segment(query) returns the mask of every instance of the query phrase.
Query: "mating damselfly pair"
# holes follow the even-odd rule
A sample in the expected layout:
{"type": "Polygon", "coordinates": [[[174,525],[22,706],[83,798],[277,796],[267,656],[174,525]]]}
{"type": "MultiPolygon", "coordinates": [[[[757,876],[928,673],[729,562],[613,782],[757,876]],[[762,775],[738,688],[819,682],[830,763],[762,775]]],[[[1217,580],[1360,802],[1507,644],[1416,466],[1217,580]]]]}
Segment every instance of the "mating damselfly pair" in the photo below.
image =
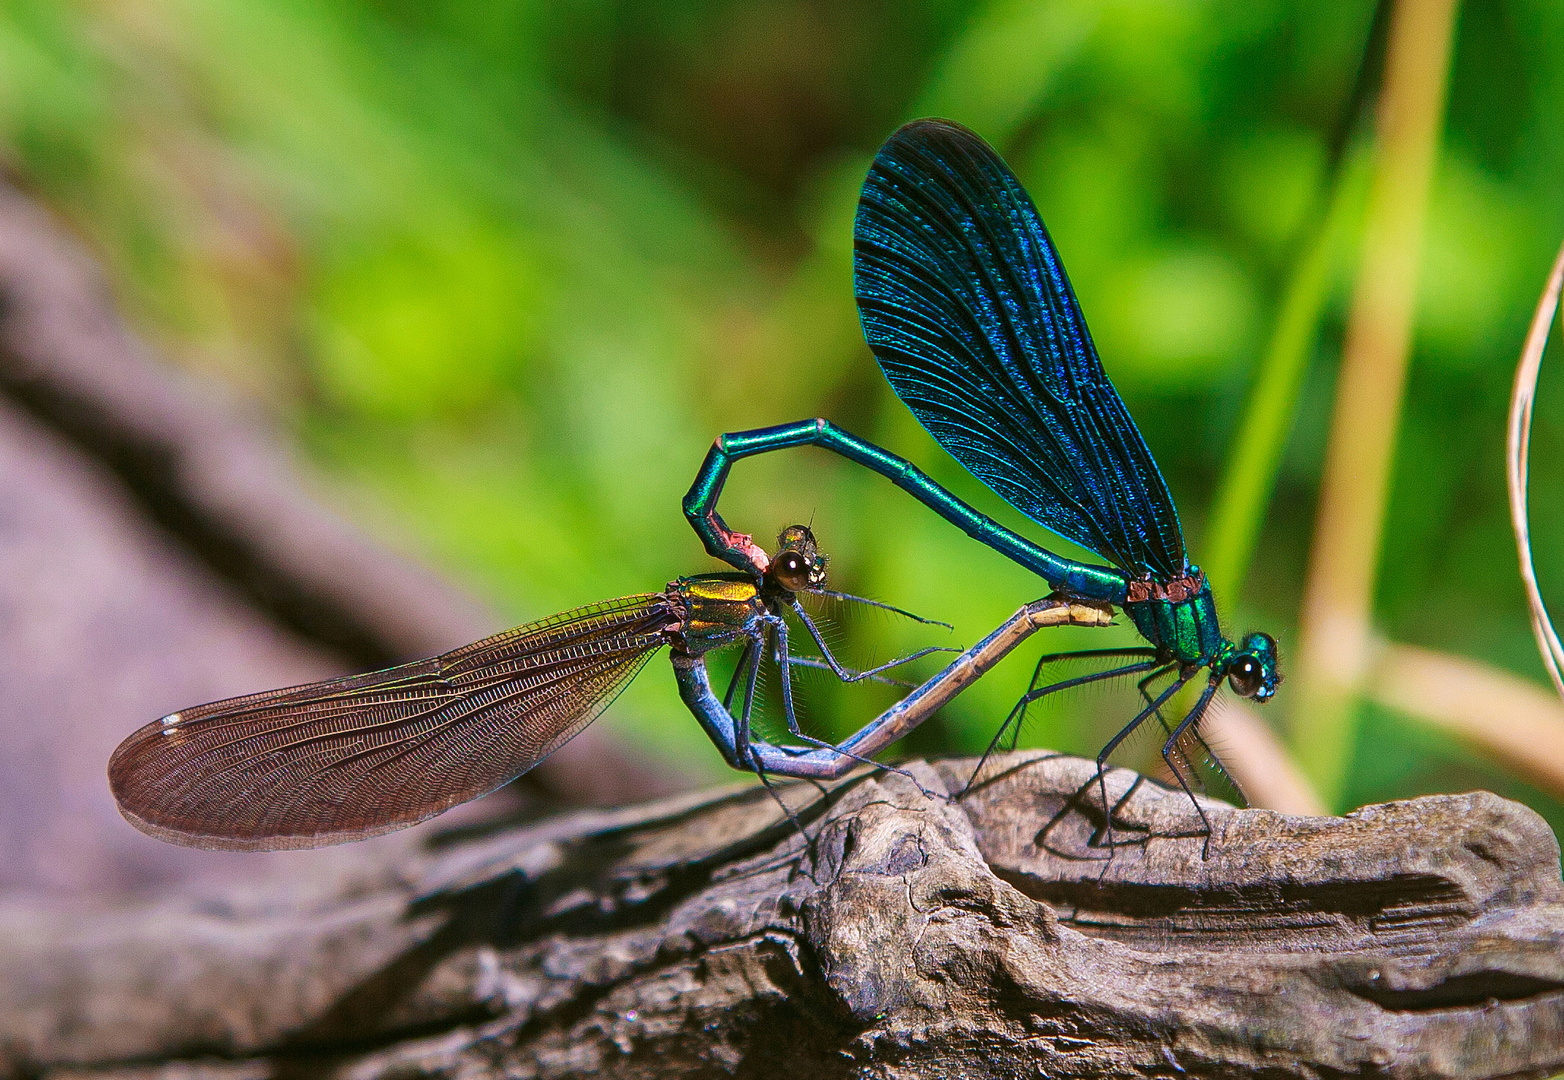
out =
{"type": "Polygon", "coordinates": [[[1034,631],[1049,625],[1108,625],[1116,608],[1129,617],[1147,645],[1045,656],[1109,662],[1103,670],[1042,686],[1043,661],[991,745],[1017,729],[1027,706],[1059,689],[1135,675],[1145,705],[1101,751],[1097,775],[1109,846],[1113,823],[1104,776],[1109,753],[1153,717],[1165,735],[1161,753],[1178,784],[1191,791],[1187,747],[1224,679],[1242,696],[1266,701],[1280,683],[1275,642],[1259,632],[1232,642],[1221,627],[1209,585],[1187,556],[1173,499],[1144,440],[1102,368],[1068,279],[1031,199],[1000,157],[974,133],[947,121],[923,120],[902,127],[880,150],[864,183],[855,222],[854,286],[865,336],[895,392],[946,451],[1027,517],[1106,559],[1105,567],[1061,558],[979,513],[903,459],[819,419],[721,436],[710,450],[683,507],[707,550],[735,571],[677,579],[662,591],[603,602],[512,630],[435,658],[363,675],[226,700],[174,713],[137,730],[113,754],[109,779],[124,815],[141,830],[176,843],[241,850],[308,847],[354,840],[407,826],[488,792],[527,771],[590,723],[663,645],[667,645],[681,698],[730,765],[759,775],[830,779],[869,761],[940,708],[1034,631]],[[800,729],[793,703],[788,612],[799,618],[830,671],[847,682],[871,678],[931,650],[860,672],[837,661],[797,598],[825,590],[825,563],[807,527],[785,529],[773,554],[725,524],[716,505],[735,460],[803,444],[825,448],[878,472],[975,539],[1040,575],[1051,590],[841,743],[813,740],[800,729]],[[764,742],[750,731],[756,684],[763,662],[777,667],[790,744],[764,742]],[[726,647],[742,649],[732,681],[720,699],[711,686],[705,658],[726,647]],[[1203,678],[1198,698],[1180,717],[1162,715],[1180,689],[1203,678]]]}

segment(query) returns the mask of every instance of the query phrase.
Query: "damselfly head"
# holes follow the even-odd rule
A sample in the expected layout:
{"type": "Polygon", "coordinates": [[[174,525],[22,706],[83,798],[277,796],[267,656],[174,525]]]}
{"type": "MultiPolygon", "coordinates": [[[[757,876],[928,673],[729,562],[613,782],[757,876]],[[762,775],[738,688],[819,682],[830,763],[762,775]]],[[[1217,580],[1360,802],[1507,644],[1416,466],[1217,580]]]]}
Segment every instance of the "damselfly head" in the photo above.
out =
{"type": "Polygon", "coordinates": [[[1237,647],[1226,668],[1230,686],[1240,696],[1264,702],[1274,694],[1282,678],[1279,672],[1276,642],[1268,634],[1258,632],[1247,635],[1237,647]]]}
{"type": "Polygon", "coordinates": [[[778,538],[778,550],[772,561],[766,575],[777,586],[789,592],[797,592],[821,587],[825,584],[827,557],[820,553],[812,531],[805,525],[795,525],[785,528],[778,538]]]}

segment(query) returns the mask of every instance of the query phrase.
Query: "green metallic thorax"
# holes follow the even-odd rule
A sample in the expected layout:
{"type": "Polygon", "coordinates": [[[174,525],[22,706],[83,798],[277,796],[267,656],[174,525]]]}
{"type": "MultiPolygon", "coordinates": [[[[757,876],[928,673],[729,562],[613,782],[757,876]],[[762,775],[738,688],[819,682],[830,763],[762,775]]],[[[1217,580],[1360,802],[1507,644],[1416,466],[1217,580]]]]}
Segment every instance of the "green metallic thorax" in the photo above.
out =
{"type": "Polygon", "coordinates": [[[1180,600],[1160,598],[1126,601],[1121,604],[1140,632],[1154,647],[1166,651],[1174,659],[1185,664],[1208,664],[1222,659],[1233,647],[1222,634],[1209,584],[1202,583],[1200,590],[1193,596],[1180,600]]]}

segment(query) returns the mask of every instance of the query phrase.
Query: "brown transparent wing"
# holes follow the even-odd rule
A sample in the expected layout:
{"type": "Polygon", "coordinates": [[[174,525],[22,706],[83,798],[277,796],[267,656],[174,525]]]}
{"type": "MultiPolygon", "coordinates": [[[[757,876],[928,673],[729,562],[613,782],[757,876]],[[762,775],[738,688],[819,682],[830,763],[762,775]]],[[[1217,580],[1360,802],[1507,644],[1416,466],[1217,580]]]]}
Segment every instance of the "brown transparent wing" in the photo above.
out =
{"type": "Polygon", "coordinates": [[[665,596],[645,593],[567,612],[432,658],[372,673],[229,699],[173,713],[138,730],[118,747],[109,764],[110,785],[126,819],[146,833],[174,843],[214,849],[257,850],[316,847],[356,840],[411,825],[492,790],[530,769],[592,722],[665,641],[662,630],[677,620],[665,596]]]}

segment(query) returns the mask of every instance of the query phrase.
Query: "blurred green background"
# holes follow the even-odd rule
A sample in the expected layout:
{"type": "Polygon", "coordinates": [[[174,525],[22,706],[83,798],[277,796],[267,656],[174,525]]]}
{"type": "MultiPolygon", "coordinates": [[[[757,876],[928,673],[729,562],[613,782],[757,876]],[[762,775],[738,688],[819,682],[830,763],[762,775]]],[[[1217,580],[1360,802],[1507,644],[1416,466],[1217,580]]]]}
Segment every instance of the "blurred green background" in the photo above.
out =
{"type": "MultiPolygon", "coordinates": [[[[1187,0],[857,0],[691,0],[681,3],[388,0],[134,0],[112,3],[7,1],[0,13],[0,153],[13,180],[42,196],[101,255],[133,320],[171,359],[260,403],[325,479],[324,497],[388,543],[444,568],[516,622],[714,567],[683,522],[678,502],[717,432],[820,415],[904,454],[1001,521],[1039,536],[935,447],[886,387],[859,332],[851,294],[850,229],[857,186],[877,145],[903,119],[937,113],[969,124],[1000,147],[1032,192],[1068,265],[1105,361],[1169,478],[1197,560],[1216,485],[1285,284],[1317,225],[1333,151],[1369,34],[1374,4],[1187,0]]],[[[1515,564],[1502,484],[1505,410],[1516,354],[1564,221],[1564,8],[1547,0],[1470,0],[1461,10],[1425,246],[1411,374],[1381,564],[1377,625],[1391,639],[1464,654],[1542,681],[1515,564]]],[[[879,479],[812,450],[741,464],[723,506],[729,523],[762,536],[812,517],[840,586],[952,621],[967,645],[1039,592],[1039,581],[964,538],[879,479]]],[[[1331,291],[1268,516],[1239,602],[1223,605],[1233,629],[1269,628],[1287,648],[1297,614],[1357,241],[1353,175],[1372,130],[1360,123],[1345,145],[1345,224],[1332,250],[1331,291]]],[[[1404,717],[1367,713],[1345,802],[1481,786],[1522,796],[1561,824],[1561,808],[1404,717]]],[[[1545,370],[1533,441],[1533,531],[1543,588],[1564,578],[1564,378],[1545,370]]],[[[606,721],[692,774],[724,775],[657,664],[606,721]]],[[[916,739],[920,751],[980,747],[1021,689],[1031,665],[1018,657],[974,688],[916,739]]],[[[1094,753],[1134,694],[1119,687],[1038,712],[1023,742],[1094,753]]],[[[892,620],[867,620],[865,653],[931,640],[892,620]]],[[[814,706],[815,722],[853,707],[814,706]]]]}

